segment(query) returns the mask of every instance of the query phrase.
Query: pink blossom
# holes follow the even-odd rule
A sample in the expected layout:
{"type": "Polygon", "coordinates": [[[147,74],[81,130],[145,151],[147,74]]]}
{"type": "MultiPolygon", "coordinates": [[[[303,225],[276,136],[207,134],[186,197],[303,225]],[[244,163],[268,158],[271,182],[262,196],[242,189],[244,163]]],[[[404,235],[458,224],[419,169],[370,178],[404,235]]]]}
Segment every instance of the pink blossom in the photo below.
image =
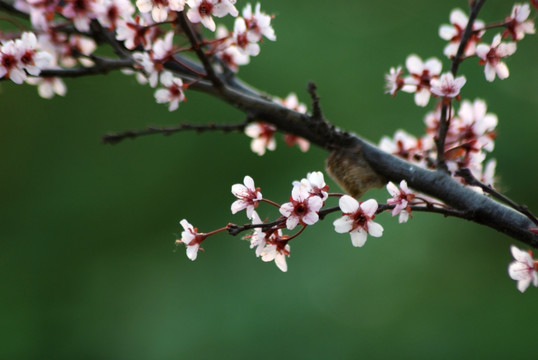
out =
{"type": "Polygon", "coordinates": [[[202,23],[207,28],[212,31],[215,31],[216,25],[212,17],[215,16],[220,18],[229,14],[234,17],[238,17],[238,12],[234,5],[237,0],[187,0],[187,5],[190,7],[187,13],[187,16],[192,23],[202,23]]]}
{"type": "MultiPolygon", "coordinates": [[[[450,21],[451,25],[442,25],[439,30],[439,35],[442,39],[450,41],[444,50],[444,54],[449,58],[455,56],[459,47],[463,33],[469,20],[466,14],[461,9],[454,9],[450,14],[450,21]]],[[[476,44],[481,41],[481,38],[485,31],[483,30],[484,26],[484,22],[476,19],[472,26],[473,32],[464,50],[464,55],[467,57],[475,54],[476,44]]]]}
{"type": "Polygon", "coordinates": [[[453,77],[452,73],[448,72],[441,75],[441,77],[436,79],[431,79],[431,92],[436,95],[445,98],[453,98],[458,96],[462,87],[463,87],[466,82],[465,76],[460,76],[456,78],[453,77]]]}
{"type": "Polygon", "coordinates": [[[283,272],[287,272],[286,256],[290,257],[290,247],[288,243],[288,236],[282,235],[281,229],[278,229],[265,234],[265,242],[264,246],[260,251],[257,247],[257,256],[261,256],[262,261],[267,262],[274,260],[278,268],[283,272]]]}
{"type": "Polygon", "coordinates": [[[524,292],[532,282],[534,286],[538,286],[538,262],[533,259],[532,251],[524,251],[514,246],[511,246],[511,251],[515,261],[510,264],[508,268],[508,272],[510,277],[518,282],[517,287],[520,292],[524,292]]]}
{"type": "Polygon", "coordinates": [[[224,25],[218,25],[216,31],[216,38],[219,42],[217,49],[216,54],[228,67],[228,68],[234,72],[238,71],[239,66],[246,65],[250,62],[250,56],[241,50],[235,45],[231,39],[231,35],[228,31],[224,25]]]}
{"type": "Polygon", "coordinates": [[[157,31],[156,26],[147,26],[151,24],[141,16],[137,16],[133,19],[118,22],[116,29],[116,39],[120,41],[124,41],[124,44],[127,49],[133,50],[139,46],[142,46],[145,50],[149,50],[152,45],[152,41],[157,31]]]}
{"type": "Polygon", "coordinates": [[[507,37],[509,34],[512,38],[512,40],[517,41],[522,40],[526,34],[535,34],[534,20],[527,20],[530,14],[530,9],[529,4],[515,4],[512,9],[511,15],[505,19],[506,29],[502,34],[503,38],[507,37]]]}
{"type": "Polygon", "coordinates": [[[232,213],[234,214],[246,208],[247,217],[251,220],[255,209],[258,205],[258,201],[262,200],[262,195],[260,191],[260,188],[256,188],[254,184],[254,180],[248,175],[244,177],[244,184],[234,184],[231,189],[233,195],[239,199],[232,204],[231,209],[232,213]]]}
{"type": "Polygon", "coordinates": [[[91,20],[97,16],[93,11],[93,0],[65,0],[66,5],[62,8],[62,15],[72,20],[77,30],[84,32],[90,31],[90,24],[91,20]]]}
{"type": "Polygon", "coordinates": [[[254,13],[252,13],[252,8],[250,3],[245,6],[242,12],[243,17],[245,20],[248,31],[247,34],[249,41],[254,42],[261,41],[263,36],[272,41],[276,40],[275,32],[270,23],[272,17],[260,11],[260,3],[257,3],[254,13]]]}
{"type": "Polygon", "coordinates": [[[312,196],[318,196],[325,202],[328,197],[328,192],[329,186],[325,182],[323,173],[319,171],[315,171],[307,174],[307,178],[303,178],[300,182],[296,181],[293,182],[293,186],[304,186],[310,194],[312,196]]]}
{"type": "Polygon", "coordinates": [[[166,88],[160,88],[155,92],[155,96],[157,103],[169,103],[169,111],[173,111],[177,109],[179,105],[179,103],[185,100],[183,89],[183,83],[181,79],[177,77],[173,76],[173,74],[167,71],[161,74],[161,84],[166,88]]]}
{"type": "Polygon", "coordinates": [[[273,125],[261,122],[258,122],[249,124],[245,129],[245,134],[253,139],[251,142],[251,150],[261,156],[265,154],[266,149],[271,151],[275,150],[276,144],[274,136],[276,129],[273,125]]]}
{"type": "Polygon", "coordinates": [[[385,74],[385,82],[386,80],[385,89],[386,87],[385,93],[389,93],[393,96],[395,96],[397,91],[403,88],[404,84],[404,80],[402,76],[403,71],[401,66],[396,67],[398,68],[391,67],[389,74],[385,74]]]}
{"type": "Polygon", "coordinates": [[[496,74],[501,79],[506,79],[509,75],[509,71],[507,65],[500,59],[512,55],[516,50],[516,44],[513,42],[505,43],[501,42],[501,34],[497,34],[494,38],[490,46],[483,44],[478,45],[476,51],[481,60],[478,62],[481,64],[485,64],[485,71],[484,69],[486,80],[491,81],[495,80],[496,74]]]}
{"type": "Polygon", "coordinates": [[[246,54],[250,56],[257,56],[260,51],[260,47],[258,43],[250,41],[247,35],[247,29],[245,19],[238,17],[235,21],[234,26],[234,30],[232,34],[233,39],[236,46],[246,54]]]}
{"type": "Polygon", "coordinates": [[[387,189],[390,194],[393,197],[387,200],[387,204],[395,206],[392,212],[392,216],[397,216],[395,215],[400,214],[399,219],[399,223],[407,222],[411,211],[409,204],[415,197],[415,194],[408,189],[406,181],[402,180],[400,183],[400,190],[394,183],[390,182],[387,185],[387,189]]]}
{"type": "Polygon", "coordinates": [[[340,198],[339,203],[340,208],[343,213],[343,216],[333,222],[336,232],[341,233],[350,233],[352,244],[356,247],[361,247],[365,244],[368,234],[375,237],[379,237],[382,236],[383,228],[380,224],[374,222],[373,220],[378,207],[376,200],[372,199],[360,203],[352,197],[348,195],[345,195],[340,198]]]}
{"type": "MultiPolygon", "coordinates": [[[[265,232],[260,229],[262,228],[256,227],[252,235],[250,235],[250,248],[256,248],[255,253],[257,257],[260,257],[266,245],[266,236],[265,232]]],[[[256,211],[253,210],[251,216],[252,214],[251,220],[252,218],[252,225],[259,225],[263,224],[263,223],[256,211]]]]}
{"type": "Polygon", "coordinates": [[[406,60],[406,66],[410,74],[411,75],[405,78],[405,85],[402,89],[402,91],[415,93],[414,101],[419,106],[425,106],[428,104],[430,97],[430,83],[432,79],[438,78],[441,72],[442,66],[441,62],[436,58],[431,58],[423,62],[421,58],[416,55],[410,55],[406,60]]]}
{"type": "Polygon", "coordinates": [[[280,208],[280,213],[287,218],[286,223],[287,228],[290,230],[294,229],[299,223],[303,225],[312,225],[319,220],[318,212],[324,204],[321,198],[317,196],[312,196],[309,191],[309,187],[301,183],[298,183],[293,187],[292,194],[290,198],[290,202],[283,204],[280,208]]]}
{"type": "Polygon", "coordinates": [[[181,235],[181,239],[176,240],[176,244],[178,245],[182,243],[186,245],[186,253],[188,258],[193,261],[197,258],[198,251],[200,247],[201,242],[205,240],[206,236],[203,234],[197,232],[197,228],[193,228],[193,227],[186,219],[182,219],[180,223],[184,230],[181,235]]]}
{"type": "Polygon", "coordinates": [[[26,73],[23,69],[23,65],[20,60],[22,55],[21,50],[14,41],[10,40],[2,45],[0,48],[0,78],[4,77],[8,78],[17,84],[22,84],[27,77],[26,73]]]}
{"type": "Polygon", "coordinates": [[[130,0],[98,0],[93,3],[93,10],[97,18],[101,25],[110,30],[114,30],[119,23],[125,19],[130,19],[134,13],[135,9],[130,0]]]}
{"type": "Polygon", "coordinates": [[[169,10],[174,11],[183,11],[185,3],[185,0],[137,0],[136,4],[138,8],[141,13],[146,13],[151,12],[152,17],[155,22],[163,22],[168,18],[168,14],[169,10]]]}
{"type": "Polygon", "coordinates": [[[62,78],[52,77],[43,78],[39,77],[30,77],[25,80],[29,84],[37,86],[39,95],[43,98],[48,99],[52,98],[56,94],[61,96],[65,96],[67,90],[62,78]]]}

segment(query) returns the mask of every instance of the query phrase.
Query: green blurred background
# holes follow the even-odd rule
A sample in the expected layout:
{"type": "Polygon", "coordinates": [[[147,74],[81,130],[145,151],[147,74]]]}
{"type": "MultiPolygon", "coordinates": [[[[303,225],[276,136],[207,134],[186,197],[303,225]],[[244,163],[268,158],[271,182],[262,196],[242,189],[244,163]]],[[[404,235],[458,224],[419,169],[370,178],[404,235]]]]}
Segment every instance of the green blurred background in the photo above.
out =
{"type": "MultiPolygon", "coordinates": [[[[245,223],[244,213],[232,216],[230,186],[250,174],[267,198],[286,202],[293,181],[323,167],[325,152],[315,148],[304,154],[279,142],[277,150],[260,158],[249,151],[249,138],[240,134],[178,134],[170,137],[152,136],[111,146],[100,145],[100,137],[107,132],[142,128],[149,124],[170,125],[180,122],[240,122],[242,114],[210,97],[191,92],[178,112],[169,113],[165,106],[155,104],[151,88],[138,86],[133,78],[114,74],[66,81],[69,95],[49,101],[39,98],[34,87],[0,83],[0,193],[2,204],[0,218],[0,319],[0,359],[170,359],[369,358],[445,359],[496,358],[527,359],[535,357],[538,314],[538,289],[530,288],[522,295],[507,274],[512,240],[504,235],[471,223],[421,213],[402,226],[388,214],[377,217],[386,230],[382,239],[370,238],[364,248],[353,248],[348,236],[333,232],[332,216],[293,241],[288,273],[281,273],[274,264],[258,260],[246,242],[224,235],[208,239],[197,261],[191,262],[173,242],[181,231],[178,221],[185,217],[202,231],[209,231],[230,222],[245,223]]],[[[437,2],[422,0],[400,2],[295,0],[263,1],[263,9],[276,15],[274,22],[278,42],[264,41],[261,54],[239,73],[244,80],[282,98],[294,90],[307,103],[306,82],[316,81],[326,116],[337,125],[356,132],[375,142],[401,127],[419,136],[423,131],[423,116],[430,109],[417,108],[409,94],[399,94],[395,99],[383,94],[383,75],[413,52],[425,58],[442,55],[444,43],[437,35],[439,25],[447,22],[451,8],[467,6],[466,0],[437,2]]],[[[538,211],[537,170],[538,49],[535,36],[518,43],[518,52],[507,60],[511,73],[509,80],[487,83],[475,59],[464,63],[460,70],[468,79],[463,98],[483,97],[500,121],[495,152],[502,189],[514,199],[538,211]]],[[[489,22],[502,19],[511,10],[511,2],[489,0],[479,17],[489,22]]],[[[277,215],[273,209],[261,206],[261,217],[277,215]]],[[[385,202],[385,190],[367,194],[385,202]]]]}

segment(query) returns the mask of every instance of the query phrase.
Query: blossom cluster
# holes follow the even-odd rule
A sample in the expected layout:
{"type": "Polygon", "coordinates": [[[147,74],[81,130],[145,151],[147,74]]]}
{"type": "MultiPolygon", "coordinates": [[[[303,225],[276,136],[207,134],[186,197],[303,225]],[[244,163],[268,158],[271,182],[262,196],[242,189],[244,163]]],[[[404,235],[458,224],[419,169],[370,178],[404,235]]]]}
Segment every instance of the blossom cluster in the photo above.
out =
{"type": "MultiPolygon", "coordinates": [[[[498,123],[497,116],[487,112],[486,102],[481,99],[462,101],[458,108],[453,100],[461,100],[461,90],[466,81],[464,76],[455,77],[457,67],[452,66],[451,72],[442,74],[442,62],[434,56],[424,61],[418,56],[414,54],[408,56],[405,63],[406,74],[401,66],[391,68],[385,76],[386,84],[386,92],[394,96],[400,91],[414,93],[415,104],[423,107],[428,104],[432,96],[440,98],[433,111],[428,113],[424,120],[426,127],[425,135],[418,138],[399,129],[392,138],[383,137],[379,145],[382,150],[401,157],[421,167],[435,169],[439,167],[439,158],[450,173],[467,186],[466,180],[458,176],[459,170],[468,169],[473,177],[482,183],[483,187],[473,186],[476,191],[482,192],[484,187],[494,188],[495,159],[486,162],[486,154],[493,151],[496,134],[495,129],[498,123]]],[[[448,42],[443,52],[451,60],[453,65],[471,58],[478,58],[478,63],[484,66],[485,79],[490,82],[509,77],[509,68],[503,60],[516,52],[517,42],[522,40],[526,35],[535,33],[534,19],[530,19],[530,4],[514,4],[511,12],[503,21],[487,24],[481,20],[471,19],[460,9],[454,9],[450,14],[450,24],[440,25],[439,36],[448,42]],[[500,28],[504,31],[494,34],[490,45],[481,43],[487,30],[500,28]],[[468,27],[471,31],[466,33],[468,27]]],[[[518,281],[518,288],[522,293],[532,283],[538,287],[538,262],[532,259],[532,253],[523,251],[513,246],[511,250],[515,260],[509,267],[509,274],[511,278],[518,281]]],[[[394,197],[386,202],[394,205],[393,215],[400,214],[400,222],[407,221],[412,205],[425,201],[432,202],[423,195],[408,192],[407,185],[402,182],[399,189],[392,183],[387,184],[387,189],[394,197]]]]}
{"type": "Polygon", "coordinates": [[[528,288],[531,283],[536,287],[538,287],[538,260],[533,259],[533,255],[532,251],[524,251],[514,246],[511,247],[511,252],[515,260],[509,265],[508,270],[509,275],[512,279],[517,281],[517,287],[520,292],[524,292],[528,288]]]}
{"type": "Polygon", "coordinates": [[[237,71],[238,66],[248,64],[250,56],[256,56],[260,51],[259,43],[265,38],[273,41],[277,39],[271,24],[272,16],[262,12],[258,2],[253,11],[251,3],[244,6],[241,17],[235,5],[236,0],[136,0],[136,7],[128,0],[75,0],[59,1],[15,0],[14,7],[19,11],[28,14],[34,31],[23,34],[19,40],[8,39],[15,34],[0,33],[1,51],[0,78],[5,77],[18,84],[28,79],[27,83],[37,85],[41,96],[49,98],[55,94],[64,95],[66,91],[65,84],[58,78],[39,78],[41,70],[80,66],[92,66],[98,58],[94,53],[98,47],[92,37],[95,26],[99,26],[132,53],[133,67],[124,69],[127,74],[135,73],[139,82],[155,88],[162,85],[155,93],[157,103],[167,103],[170,111],[176,110],[181,102],[185,100],[184,91],[188,86],[180,77],[165,70],[165,62],[178,61],[175,55],[182,51],[191,51],[198,45],[185,49],[180,49],[174,45],[176,32],[171,31],[164,33],[162,28],[167,24],[176,24],[182,11],[192,24],[200,24],[212,32],[218,30],[213,18],[221,18],[228,15],[236,18],[233,31],[229,32],[220,26],[214,40],[204,40],[208,56],[219,58],[221,64],[227,65],[230,70],[237,71]],[[36,54],[31,58],[22,55],[28,47],[36,54]],[[72,29],[66,23],[66,19],[71,22],[72,29]]]}
{"type": "MultiPolygon", "coordinates": [[[[365,243],[368,235],[379,237],[383,234],[383,226],[373,221],[378,211],[378,202],[374,199],[359,201],[347,195],[341,194],[328,194],[329,187],[325,182],[323,173],[319,171],[307,173],[307,177],[292,183],[293,187],[288,202],[280,204],[263,197],[260,188],[255,186],[254,180],[249,176],[245,176],[242,184],[234,184],[231,190],[236,199],[230,207],[233,215],[245,209],[247,218],[252,222],[242,230],[253,229],[253,233],[245,237],[250,241],[250,248],[255,250],[255,255],[265,262],[273,261],[281,271],[287,272],[287,263],[286,258],[290,256],[290,242],[302,233],[306,227],[316,224],[321,217],[335,211],[341,211],[342,216],[333,222],[335,231],[339,233],[349,233],[353,246],[362,247],[365,243]],[[280,215],[275,221],[267,222],[262,221],[256,209],[261,202],[265,202],[278,208],[280,215]],[[324,215],[320,215],[330,195],[339,197],[339,208],[326,209],[324,215]],[[293,235],[283,235],[283,230],[290,231],[299,226],[302,228],[293,235]]],[[[188,258],[195,261],[201,243],[209,236],[220,232],[234,230],[237,226],[230,224],[222,228],[209,233],[200,233],[184,218],[180,223],[183,228],[181,239],[176,240],[176,244],[185,244],[188,258]]],[[[392,195],[390,208],[394,209],[393,214],[409,211],[408,203],[412,202],[414,196],[403,181],[401,185],[402,191],[392,195]]]]}
{"type": "MultiPolygon", "coordinates": [[[[254,122],[245,127],[245,134],[252,138],[251,145],[251,150],[255,153],[261,156],[265,154],[266,150],[272,151],[276,149],[276,144],[275,135],[277,130],[275,126],[264,122],[254,122]]],[[[306,105],[299,102],[296,93],[291,93],[284,99],[282,99],[275,97],[273,101],[289,109],[305,114],[307,111],[306,105]]],[[[301,151],[304,152],[308,151],[310,145],[307,139],[291,134],[285,134],[284,140],[288,146],[298,145],[301,151]]]]}

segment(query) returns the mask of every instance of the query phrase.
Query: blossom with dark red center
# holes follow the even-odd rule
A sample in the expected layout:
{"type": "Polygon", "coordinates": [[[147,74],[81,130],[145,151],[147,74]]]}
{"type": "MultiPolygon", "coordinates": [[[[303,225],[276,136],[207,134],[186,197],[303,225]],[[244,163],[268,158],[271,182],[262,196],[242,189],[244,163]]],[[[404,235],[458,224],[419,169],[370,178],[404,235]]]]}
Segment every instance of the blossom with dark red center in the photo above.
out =
{"type": "Polygon", "coordinates": [[[441,72],[442,66],[441,62],[436,58],[431,58],[423,62],[421,58],[416,55],[410,55],[406,60],[406,66],[410,74],[411,75],[405,78],[405,85],[402,89],[402,91],[415,93],[414,99],[416,104],[419,106],[425,106],[428,104],[430,97],[430,83],[432,79],[438,78],[441,72]]]}
{"type": "Polygon", "coordinates": [[[212,17],[213,15],[220,18],[229,14],[234,17],[238,17],[238,12],[234,5],[236,1],[234,0],[187,0],[187,4],[189,7],[187,14],[188,19],[193,23],[202,23],[207,28],[212,31],[215,31],[216,25],[212,17]]]}
{"type": "Polygon", "coordinates": [[[182,219],[180,223],[184,230],[181,235],[181,239],[176,240],[176,245],[183,244],[186,246],[186,251],[187,257],[193,261],[197,258],[197,253],[200,248],[200,244],[204,241],[207,236],[198,232],[197,228],[193,228],[193,227],[186,219],[182,219]]]}
{"type": "Polygon", "coordinates": [[[255,187],[254,180],[248,175],[244,177],[244,184],[234,184],[231,189],[233,195],[239,199],[232,204],[231,209],[232,213],[234,214],[241,210],[246,209],[247,216],[250,220],[254,214],[254,209],[258,206],[258,202],[262,199],[262,195],[259,188],[255,187]]]}
{"type": "Polygon", "coordinates": [[[266,150],[275,150],[276,144],[274,136],[276,129],[273,125],[261,122],[258,122],[249,124],[245,129],[245,134],[254,139],[251,142],[251,150],[261,156],[264,155],[266,150]]]}
{"type": "Polygon", "coordinates": [[[400,183],[400,190],[394,183],[390,182],[387,185],[387,189],[390,194],[393,197],[387,200],[387,204],[391,205],[395,205],[392,212],[392,216],[400,215],[399,218],[399,223],[407,222],[411,211],[409,204],[415,197],[415,194],[408,189],[406,181],[402,180],[400,183]]]}
{"type": "Polygon", "coordinates": [[[512,9],[511,15],[506,18],[505,23],[506,30],[503,32],[502,37],[505,38],[510,35],[514,41],[518,41],[523,39],[526,34],[535,34],[534,20],[528,20],[530,13],[530,9],[529,4],[515,4],[512,9]]]}
{"type": "Polygon", "coordinates": [[[382,236],[383,228],[380,224],[374,222],[373,220],[378,207],[376,200],[370,199],[364,202],[359,202],[351,196],[345,195],[339,199],[339,206],[344,215],[333,222],[336,232],[341,233],[350,233],[352,244],[356,247],[361,247],[365,244],[368,234],[375,237],[379,237],[382,236]]]}
{"type": "Polygon", "coordinates": [[[280,208],[280,213],[287,218],[286,221],[286,225],[289,230],[294,229],[298,224],[307,225],[312,225],[319,220],[318,212],[323,205],[323,200],[317,196],[312,196],[308,189],[310,188],[301,183],[297,183],[293,188],[291,197],[290,198],[290,202],[283,204],[280,208]]]}
{"type": "Polygon", "coordinates": [[[533,255],[531,251],[524,251],[514,246],[511,246],[511,251],[515,261],[510,264],[508,270],[510,277],[518,282],[517,287],[520,292],[524,292],[532,282],[534,286],[538,286],[538,261],[533,259],[533,255]]]}
{"type": "MultiPolygon", "coordinates": [[[[439,31],[439,35],[442,39],[450,41],[444,50],[444,54],[449,58],[455,56],[459,47],[463,34],[469,20],[466,14],[460,9],[454,9],[450,14],[450,21],[451,25],[441,25],[439,31]]],[[[476,44],[481,41],[481,38],[485,31],[483,30],[485,23],[480,20],[475,20],[472,27],[473,31],[469,38],[464,50],[464,55],[468,57],[475,54],[476,44]]]]}
{"type": "Polygon", "coordinates": [[[484,69],[486,80],[490,81],[490,82],[494,80],[497,75],[502,80],[509,76],[509,71],[507,65],[500,60],[503,58],[512,55],[516,50],[516,44],[512,42],[507,43],[501,42],[501,34],[497,34],[490,45],[481,44],[477,46],[476,52],[480,59],[479,63],[485,65],[485,69],[484,69]]]}
{"type": "Polygon", "coordinates": [[[182,81],[180,78],[176,77],[170,72],[166,71],[161,74],[161,84],[166,88],[160,88],[155,92],[155,96],[157,103],[169,103],[169,111],[173,111],[177,109],[179,105],[179,103],[185,100],[184,90],[184,86],[182,81]]]}

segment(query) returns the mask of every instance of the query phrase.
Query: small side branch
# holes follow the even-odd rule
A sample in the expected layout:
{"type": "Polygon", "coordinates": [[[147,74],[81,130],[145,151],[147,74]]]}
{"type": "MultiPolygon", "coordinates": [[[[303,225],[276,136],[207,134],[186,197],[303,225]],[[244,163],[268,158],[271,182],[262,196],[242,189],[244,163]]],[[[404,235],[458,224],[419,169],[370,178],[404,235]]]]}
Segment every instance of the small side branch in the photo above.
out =
{"type": "MultiPolygon", "coordinates": [[[[464,51],[473,33],[473,25],[481,8],[485,2],[485,0],[472,0],[470,3],[470,11],[469,18],[456,54],[452,59],[451,72],[455,78],[459,67],[459,66],[463,58],[464,51]]],[[[450,113],[449,115],[450,105],[443,102],[441,112],[438,137],[437,136],[436,144],[438,157],[437,158],[437,168],[446,172],[448,171],[445,161],[445,156],[444,151],[446,137],[450,122],[450,113]]]]}
{"type": "Polygon", "coordinates": [[[133,139],[142,136],[157,134],[161,134],[165,136],[184,131],[194,131],[199,133],[209,131],[220,131],[226,133],[235,131],[239,132],[243,131],[248,122],[249,121],[245,121],[237,124],[217,124],[213,123],[205,124],[195,124],[183,123],[175,126],[163,127],[148,126],[146,129],[140,130],[130,130],[118,133],[111,133],[103,136],[101,142],[104,144],[116,144],[127,138],[133,139]]]}
{"type": "Polygon", "coordinates": [[[86,76],[90,75],[105,74],[111,71],[126,68],[132,68],[133,62],[128,59],[120,59],[94,58],[96,65],[89,67],[85,67],[50,69],[42,70],[39,75],[39,77],[54,77],[69,78],[86,76]]]}
{"type": "Polygon", "coordinates": [[[219,89],[223,87],[223,83],[217,75],[214,70],[209,58],[203,49],[197,35],[194,31],[189,21],[183,11],[178,14],[178,18],[179,24],[185,33],[198,57],[202,63],[204,68],[206,72],[207,78],[212,82],[215,87],[219,89]]]}
{"type": "Polygon", "coordinates": [[[504,202],[514,209],[520,212],[529,218],[534,224],[538,225],[538,217],[534,216],[527,206],[518,204],[506,196],[498,192],[491,187],[483,183],[474,177],[469,169],[464,168],[457,171],[455,175],[462,177],[468,185],[480,187],[483,191],[504,202]]]}

